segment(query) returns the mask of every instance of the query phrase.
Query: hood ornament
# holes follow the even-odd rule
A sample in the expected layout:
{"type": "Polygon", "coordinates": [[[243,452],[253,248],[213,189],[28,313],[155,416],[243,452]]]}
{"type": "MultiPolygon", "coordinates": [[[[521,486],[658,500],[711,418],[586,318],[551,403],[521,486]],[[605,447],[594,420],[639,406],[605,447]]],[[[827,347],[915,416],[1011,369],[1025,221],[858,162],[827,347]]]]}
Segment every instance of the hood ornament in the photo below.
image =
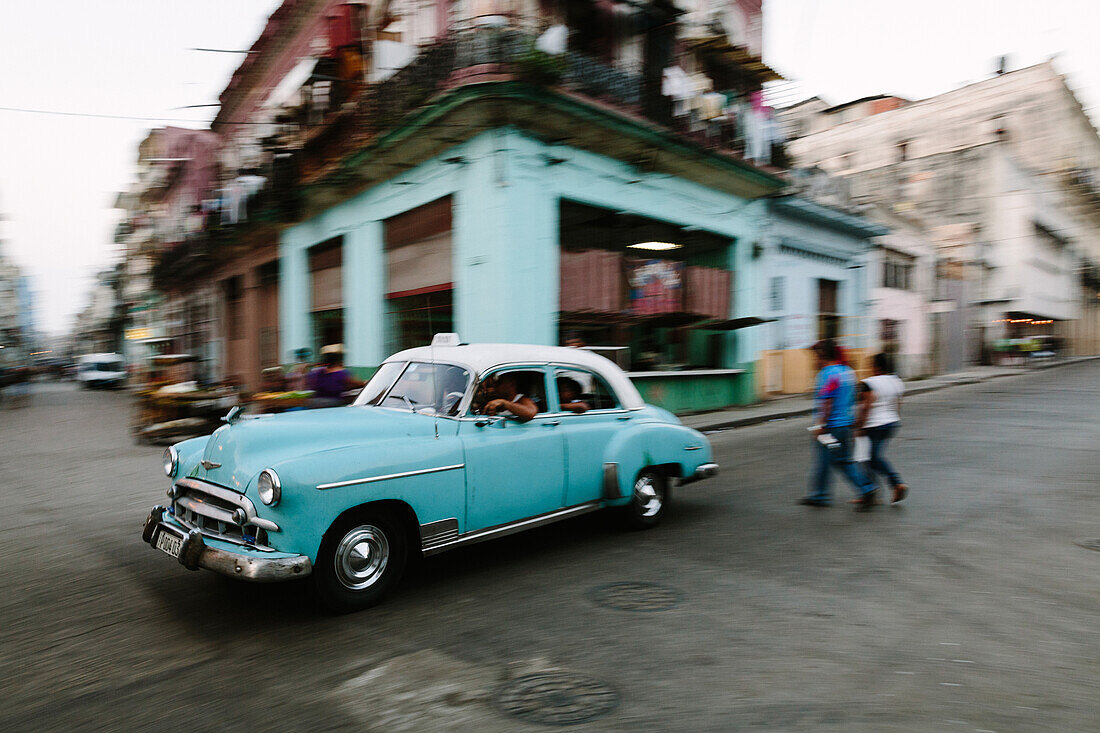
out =
{"type": "Polygon", "coordinates": [[[215,462],[207,459],[203,459],[200,463],[204,469],[209,470],[207,471],[222,467],[222,463],[215,462]]]}
{"type": "Polygon", "coordinates": [[[235,405],[230,409],[226,415],[221,418],[225,423],[231,425],[238,421],[243,410],[243,408],[239,405],[235,405]]]}

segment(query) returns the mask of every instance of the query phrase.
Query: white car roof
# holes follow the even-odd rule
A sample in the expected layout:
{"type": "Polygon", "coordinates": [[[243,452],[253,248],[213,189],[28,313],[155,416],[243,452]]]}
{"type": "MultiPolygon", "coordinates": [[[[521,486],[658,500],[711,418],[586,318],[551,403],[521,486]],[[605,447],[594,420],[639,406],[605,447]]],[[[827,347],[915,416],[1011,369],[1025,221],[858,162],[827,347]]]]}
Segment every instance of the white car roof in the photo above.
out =
{"type": "Polygon", "coordinates": [[[539,365],[544,364],[556,364],[576,366],[592,371],[605,379],[618,396],[623,406],[628,409],[643,407],[645,403],[634,385],[618,366],[604,357],[587,350],[567,347],[518,344],[467,344],[455,346],[425,346],[404,350],[389,357],[386,362],[403,361],[440,362],[457,364],[471,369],[479,376],[493,367],[511,364],[539,365]]]}

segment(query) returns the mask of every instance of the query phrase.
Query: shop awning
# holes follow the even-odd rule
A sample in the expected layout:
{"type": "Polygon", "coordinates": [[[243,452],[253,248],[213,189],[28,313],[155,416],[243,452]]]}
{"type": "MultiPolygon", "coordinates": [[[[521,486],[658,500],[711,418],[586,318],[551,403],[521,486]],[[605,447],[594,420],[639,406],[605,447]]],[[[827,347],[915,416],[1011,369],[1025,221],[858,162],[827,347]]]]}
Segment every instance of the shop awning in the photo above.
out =
{"type": "Polygon", "coordinates": [[[664,328],[673,328],[687,326],[697,323],[705,318],[697,313],[677,312],[671,312],[645,317],[639,317],[639,322],[650,326],[664,328]]]}
{"type": "Polygon", "coordinates": [[[694,324],[691,328],[713,330],[736,330],[769,322],[773,322],[777,319],[770,318],[752,317],[743,317],[717,321],[710,321],[694,324]]]}

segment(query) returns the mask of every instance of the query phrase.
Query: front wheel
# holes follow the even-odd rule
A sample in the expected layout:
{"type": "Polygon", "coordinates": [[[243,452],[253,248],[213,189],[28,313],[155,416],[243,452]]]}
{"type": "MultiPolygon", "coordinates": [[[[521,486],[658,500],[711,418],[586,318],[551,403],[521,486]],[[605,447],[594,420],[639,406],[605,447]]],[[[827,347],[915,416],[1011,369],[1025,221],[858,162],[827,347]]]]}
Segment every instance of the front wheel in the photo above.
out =
{"type": "Polygon", "coordinates": [[[374,606],[398,583],[405,567],[407,556],[407,542],[404,532],[390,516],[381,512],[364,512],[337,522],[324,537],[313,573],[318,597],[324,606],[337,613],[346,613],[374,606]]]}
{"type": "Polygon", "coordinates": [[[664,513],[668,500],[667,480],[664,475],[652,469],[645,469],[639,473],[635,481],[630,503],[623,507],[624,518],[628,526],[635,529],[648,529],[658,524],[664,513]]]}

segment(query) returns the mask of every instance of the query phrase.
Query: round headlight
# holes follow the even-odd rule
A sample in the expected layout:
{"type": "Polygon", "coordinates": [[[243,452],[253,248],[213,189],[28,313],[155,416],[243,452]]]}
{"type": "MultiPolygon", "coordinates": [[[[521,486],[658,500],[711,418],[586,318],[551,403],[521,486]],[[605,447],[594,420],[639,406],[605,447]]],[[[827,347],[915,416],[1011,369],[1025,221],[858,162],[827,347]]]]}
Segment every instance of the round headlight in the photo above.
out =
{"type": "Polygon", "coordinates": [[[178,468],[179,458],[178,453],[173,446],[169,446],[164,452],[163,457],[163,467],[166,476],[172,478],[176,473],[178,468]]]}
{"type": "Polygon", "coordinates": [[[264,469],[260,474],[257,483],[257,489],[259,497],[264,504],[271,506],[277,504],[281,497],[281,487],[278,475],[271,469],[264,469]]]}

